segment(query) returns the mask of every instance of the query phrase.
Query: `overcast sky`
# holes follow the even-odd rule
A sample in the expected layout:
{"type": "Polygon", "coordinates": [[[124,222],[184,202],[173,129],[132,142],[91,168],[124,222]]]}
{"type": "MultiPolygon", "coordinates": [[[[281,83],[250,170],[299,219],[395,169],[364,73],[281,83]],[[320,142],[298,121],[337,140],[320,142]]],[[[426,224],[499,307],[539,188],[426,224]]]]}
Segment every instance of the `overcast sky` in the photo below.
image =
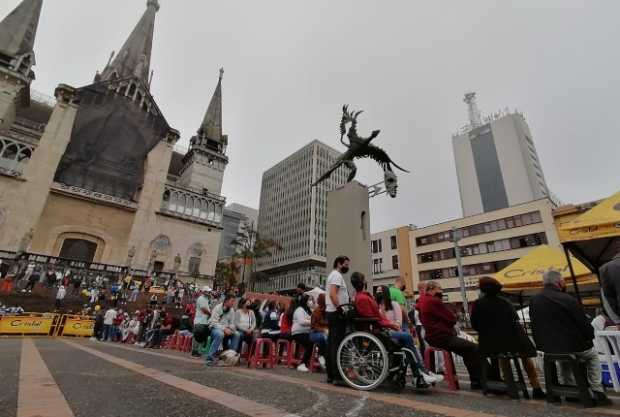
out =
{"type": "MultiPolygon", "coordinates": [[[[549,187],[563,202],[578,203],[608,196],[620,189],[620,47],[620,1],[521,0],[512,2],[484,1],[366,1],[362,0],[262,1],[163,0],[157,18],[151,68],[156,71],[151,91],[170,125],[180,130],[184,148],[199,125],[217,81],[219,66],[225,67],[223,129],[229,136],[229,165],[226,171],[223,192],[229,201],[258,207],[261,173],[314,138],[340,149],[338,128],[342,103],[366,110],[358,121],[362,136],[377,128],[382,131],[375,143],[385,148],[396,162],[413,172],[401,175],[398,199],[376,198],[372,203],[372,227],[374,231],[409,223],[423,226],[462,216],[450,137],[468,119],[462,93],[476,90],[481,111],[488,113],[507,107],[523,111],[530,126],[549,187]]],[[[103,68],[112,50],[118,50],[144,11],[146,0],[45,0],[36,41],[36,79],[32,88],[52,96],[56,84],[64,83],[78,87],[90,83],[96,70],[103,68]]],[[[359,179],[369,184],[383,179],[381,171],[373,162],[362,162],[359,179]]],[[[19,0],[1,0],[0,16],[4,16],[17,5],[19,0]]]]}

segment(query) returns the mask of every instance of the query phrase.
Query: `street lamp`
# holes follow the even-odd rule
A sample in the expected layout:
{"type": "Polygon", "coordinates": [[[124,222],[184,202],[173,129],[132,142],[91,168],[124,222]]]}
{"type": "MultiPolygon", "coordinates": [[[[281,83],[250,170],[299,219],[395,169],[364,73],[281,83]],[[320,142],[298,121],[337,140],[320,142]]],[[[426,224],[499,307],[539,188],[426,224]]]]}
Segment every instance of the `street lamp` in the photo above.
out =
{"type": "Polygon", "coordinates": [[[462,238],[462,230],[452,227],[452,240],[454,244],[455,257],[456,259],[458,275],[464,311],[466,325],[470,325],[469,309],[464,277],[461,255],[460,249],[459,242],[462,238]]]}

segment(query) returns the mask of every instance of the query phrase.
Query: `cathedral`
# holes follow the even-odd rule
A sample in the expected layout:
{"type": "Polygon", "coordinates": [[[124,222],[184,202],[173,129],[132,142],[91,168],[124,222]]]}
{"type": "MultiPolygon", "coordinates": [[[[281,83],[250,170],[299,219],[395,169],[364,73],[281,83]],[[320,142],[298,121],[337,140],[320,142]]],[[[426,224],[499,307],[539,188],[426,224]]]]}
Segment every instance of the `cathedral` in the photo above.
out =
{"type": "Polygon", "coordinates": [[[153,73],[150,68],[154,27],[159,5],[158,0],[148,0],[146,10],[118,52],[112,55],[103,71],[97,71],[92,84],[80,88],[59,83],[54,93],[55,99],[44,98],[29,88],[35,77],[35,40],[43,0],[24,0],[0,22],[0,258],[9,259],[19,253],[76,262],[88,269],[97,268],[111,270],[128,267],[146,274],[151,272],[176,273],[180,276],[207,279],[213,276],[220,242],[222,216],[225,200],[221,193],[223,175],[228,162],[226,154],[228,138],[222,131],[222,69],[209,105],[187,152],[177,153],[173,149],[181,134],[170,125],[149,91],[153,73]]]}

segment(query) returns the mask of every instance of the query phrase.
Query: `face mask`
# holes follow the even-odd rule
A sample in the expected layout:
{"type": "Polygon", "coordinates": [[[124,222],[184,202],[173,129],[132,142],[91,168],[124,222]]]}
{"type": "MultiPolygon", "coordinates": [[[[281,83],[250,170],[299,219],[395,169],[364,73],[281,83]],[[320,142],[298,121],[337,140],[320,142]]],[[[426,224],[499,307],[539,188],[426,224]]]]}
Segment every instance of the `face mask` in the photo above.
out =
{"type": "Polygon", "coordinates": [[[442,299],[443,297],[443,293],[441,292],[437,292],[434,296],[437,298],[442,299]]]}
{"type": "Polygon", "coordinates": [[[348,273],[349,269],[349,267],[347,267],[343,266],[342,268],[341,266],[341,273],[345,274],[348,273]]]}

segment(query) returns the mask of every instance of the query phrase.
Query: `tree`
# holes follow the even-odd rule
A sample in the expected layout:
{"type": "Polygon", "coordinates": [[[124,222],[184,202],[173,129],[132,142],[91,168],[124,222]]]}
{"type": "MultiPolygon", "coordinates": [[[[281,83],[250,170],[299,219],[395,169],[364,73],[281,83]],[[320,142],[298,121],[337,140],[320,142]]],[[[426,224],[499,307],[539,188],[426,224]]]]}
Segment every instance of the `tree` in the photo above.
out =
{"type": "Polygon", "coordinates": [[[224,261],[219,261],[216,263],[215,274],[215,282],[218,287],[226,287],[231,288],[235,286],[237,282],[237,275],[240,269],[234,259],[233,259],[228,262],[224,261]]]}
{"type": "Polygon", "coordinates": [[[257,276],[256,269],[256,260],[265,257],[272,255],[272,251],[281,249],[281,246],[275,241],[271,239],[262,237],[254,227],[254,223],[244,223],[234,239],[230,243],[235,249],[243,265],[242,268],[241,282],[244,283],[246,264],[250,263],[251,279],[257,276]]]}

